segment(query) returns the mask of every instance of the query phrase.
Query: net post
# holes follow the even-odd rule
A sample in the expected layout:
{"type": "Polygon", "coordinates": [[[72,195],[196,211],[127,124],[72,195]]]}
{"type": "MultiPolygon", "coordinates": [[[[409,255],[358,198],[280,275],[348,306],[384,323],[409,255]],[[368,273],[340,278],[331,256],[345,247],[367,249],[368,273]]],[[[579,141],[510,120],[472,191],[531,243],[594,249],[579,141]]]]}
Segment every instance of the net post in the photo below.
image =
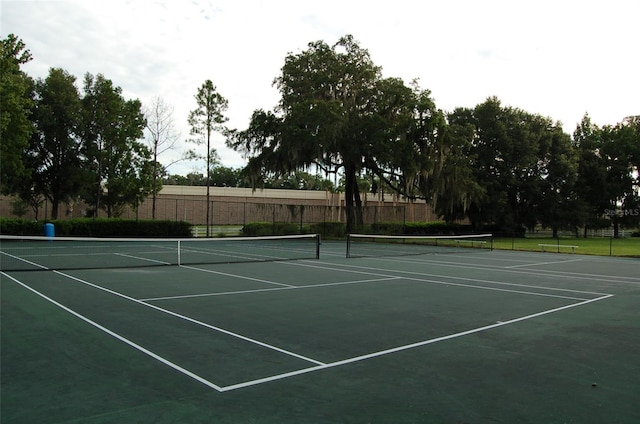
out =
{"type": "Polygon", "coordinates": [[[179,240],[177,240],[177,265],[180,266],[181,264],[181,241],[179,240]]]}
{"type": "Polygon", "coordinates": [[[318,232],[318,234],[316,234],[316,259],[320,259],[320,250],[321,240],[321,236],[318,232]]]}
{"type": "Polygon", "coordinates": [[[346,258],[350,258],[350,250],[351,238],[350,234],[347,234],[346,247],[346,258]]]}

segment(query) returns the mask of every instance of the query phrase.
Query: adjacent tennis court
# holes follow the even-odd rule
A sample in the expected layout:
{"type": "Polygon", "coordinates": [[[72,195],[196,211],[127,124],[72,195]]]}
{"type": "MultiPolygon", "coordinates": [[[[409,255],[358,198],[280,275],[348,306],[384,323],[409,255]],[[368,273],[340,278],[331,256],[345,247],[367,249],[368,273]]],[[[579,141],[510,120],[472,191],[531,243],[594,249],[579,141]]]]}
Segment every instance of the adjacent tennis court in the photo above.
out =
{"type": "Polygon", "coordinates": [[[2,301],[2,364],[1,419],[3,423],[445,423],[640,423],[637,394],[640,389],[640,260],[620,258],[492,250],[483,238],[440,241],[427,248],[417,241],[355,239],[350,242],[321,242],[315,237],[222,239],[194,242],[149,240],[117,241],[2,240],[0,257],[2,301]]]}

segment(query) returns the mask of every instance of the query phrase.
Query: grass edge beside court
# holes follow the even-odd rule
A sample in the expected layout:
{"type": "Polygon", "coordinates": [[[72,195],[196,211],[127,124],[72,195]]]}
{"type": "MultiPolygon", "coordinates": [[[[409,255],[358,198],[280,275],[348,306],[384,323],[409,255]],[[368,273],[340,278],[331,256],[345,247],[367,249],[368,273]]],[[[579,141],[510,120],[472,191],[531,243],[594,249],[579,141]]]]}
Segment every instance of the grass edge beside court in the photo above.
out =
{"type": "Polygon", "coordinates": [[[545,247],[545,252],[556,253],[572,253],[572,249],[565,246],[577,246],[574,253],[578,254],[604,256],[629,257],[633,257],[640,258],[640,238],[635,237],[627,238],[615,238],[603,237],[581,238],[570,237],[552,238],[532,237],[508,238],[494,237],[493,244],[494,249],[501,250],[533,251],[542,252],[540,244],[553,245],[545,247]],[[557,245],[561,245],[559,249],[554,248],[557,245]]]}

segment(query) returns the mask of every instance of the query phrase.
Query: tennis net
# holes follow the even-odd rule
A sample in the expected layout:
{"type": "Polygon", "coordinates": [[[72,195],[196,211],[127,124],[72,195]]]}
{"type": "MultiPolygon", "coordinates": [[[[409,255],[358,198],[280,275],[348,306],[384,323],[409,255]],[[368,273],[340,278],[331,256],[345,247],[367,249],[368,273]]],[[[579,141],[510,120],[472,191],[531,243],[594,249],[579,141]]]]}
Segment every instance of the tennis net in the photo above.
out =
{"type": "Polygon", "coordinates": [[[194,238],[176,239],[142,238],[33,237],[0,235],[0,271],[58,270],[81,269],[121,268],[178,265],[191,265],[225,263],[275,261],[319,258],[320,236],[315,234],[304,235],[221,238],[194,238]]]}
{"type": "Polygon", "coordinates": [[[480,250],[493,250],[493,234],[482,234],[447,236],[404,236],[353,234],[348,234],[347,240],[346,258],[365,257],[399,256],[410,255],[431,254],[472,252],[480,250]]]}

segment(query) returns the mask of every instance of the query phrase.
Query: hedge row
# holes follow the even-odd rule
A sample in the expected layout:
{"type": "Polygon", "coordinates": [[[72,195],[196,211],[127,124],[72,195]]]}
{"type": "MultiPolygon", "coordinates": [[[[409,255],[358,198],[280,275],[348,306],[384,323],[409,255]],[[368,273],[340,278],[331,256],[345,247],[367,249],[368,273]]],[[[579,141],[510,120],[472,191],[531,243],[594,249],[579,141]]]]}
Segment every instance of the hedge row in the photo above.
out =
{"type": "MultiPolygon", "coordinates": [[[[248,236],[282,235],[303,234],[319,234],[324,238],[344,238],[346,235],[346,224],[338,222],[328,222],[303,225],[288,223],[258,222],[254,222],[245,225],[242,230],[243,235],[248,236]]],[[[437,221],[438,222],[417,222],[403,223],[395,222],[377,223],[372,225],[359,228],[356,232],[360,233],[392,235],[452,235],[469,233],[473,232],[471,226],[458,224],[449,224],[437,221]]]]}
{"type": "Polygon", "coordinates": [[[324,238],[343,238],[346,234],[346,227],[344,223],[334,222],[315,223],[302,225],[298,224],[281,222],[253,222],[245,225],[242,229],[243,236],[259,236],[282,235],[309,234],[319,234],[324,238]]]}
{"type": "MultiPolygon", "coordinates": [[[[56,236],[80,236],[103,237],[191,237],[191,224],[182,221],[156,220],[134,220],[99,218],[78,218],[78,219],[46,221],[54,225],[56,236]]],[[[12,219],[0,218],[0,233],[12,235],[45,235],[44,230],[45,223],[22,219],[12,219]]]]}
{"type": "Polygon", "coordinates": [[[245,236],[258,236],[279,235],[283,235],[306,234],[311,233],[307,225],[301,228],[299,224],[280,222],[271,223],[269,222],[253,222],[245,225],[242,229],[242,234],[245,236]]]}
{"type": "Polygon", "coordinates": [[[473,232],[471,225],[456,224],[452,224],[440,221],[433,221],[431,222],[384,222],[371,225],[371,232],[375,234],[394,235],[454,235],[473,232]]]}

